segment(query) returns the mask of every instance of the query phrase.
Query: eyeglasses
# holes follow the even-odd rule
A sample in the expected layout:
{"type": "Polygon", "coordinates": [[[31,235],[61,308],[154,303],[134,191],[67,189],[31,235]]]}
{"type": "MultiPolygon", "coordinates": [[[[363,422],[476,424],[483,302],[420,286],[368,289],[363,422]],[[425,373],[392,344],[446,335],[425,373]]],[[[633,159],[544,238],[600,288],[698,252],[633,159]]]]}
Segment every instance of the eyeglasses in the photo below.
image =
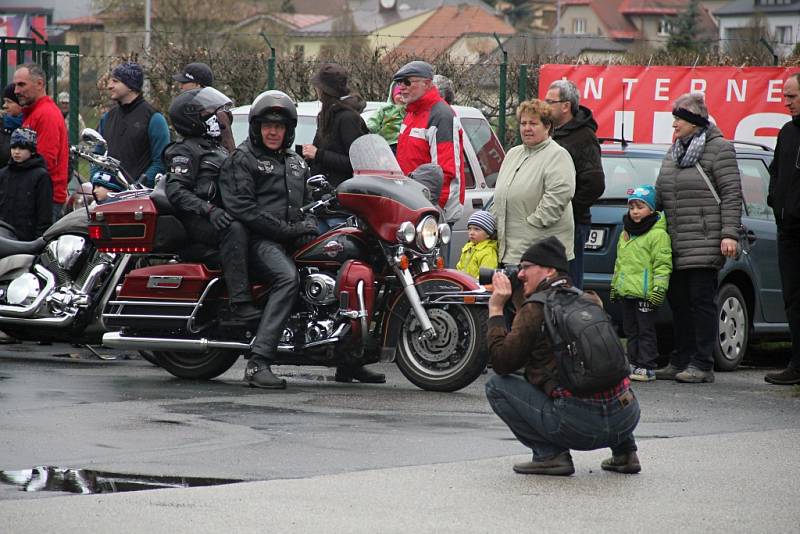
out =
{"type": "Polygon", "coordinates": [[[407,87],[411,85],[414,82],[408,78],[404,78],[396,81],[398,82],[396,83],[401,84],[407,87]]]}
{"type": "Polygon", "coordinates": [[[551,105],[557,103],[561,103],[568,102],[565,100],[561,100],[545,99],[545,101],[546,103],[551,105]]]}

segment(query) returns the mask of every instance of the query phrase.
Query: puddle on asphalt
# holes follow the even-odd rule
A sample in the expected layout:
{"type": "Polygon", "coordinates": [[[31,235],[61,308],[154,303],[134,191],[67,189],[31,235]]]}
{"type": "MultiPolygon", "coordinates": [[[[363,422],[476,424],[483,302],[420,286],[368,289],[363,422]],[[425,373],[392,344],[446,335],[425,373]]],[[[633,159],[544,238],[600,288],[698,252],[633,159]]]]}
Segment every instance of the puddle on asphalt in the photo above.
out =
{"type": "Polygon", "coordinates": [[[230,479],[144,475],[116,473],[83,469],[60,468],[51,466],[38,466],[31,469],[0,471],[0,483],[18,487],[19,491],[32,492],[50,491],[83,494],[98,494],[172,488],[181,488],[220,485],[242,482],[242,480],[230,479]]]}

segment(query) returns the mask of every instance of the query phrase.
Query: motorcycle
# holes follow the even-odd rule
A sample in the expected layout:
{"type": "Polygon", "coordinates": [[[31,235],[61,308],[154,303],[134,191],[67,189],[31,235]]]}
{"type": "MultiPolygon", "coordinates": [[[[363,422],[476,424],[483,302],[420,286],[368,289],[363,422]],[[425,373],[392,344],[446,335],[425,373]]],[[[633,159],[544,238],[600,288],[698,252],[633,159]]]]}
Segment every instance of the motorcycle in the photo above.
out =
{"type": "MultiPolygon", "coordinates": [[[[474,381],[486,366],[488,355],[485,338],[488,292],[469,275],[446,268],[438,250],[449,242],[450,229],[428,197],[424,187],[402,173],[387,143],[379,135],[365,135],[354,142],[349,152],[355,175],[331,192],[323,176],[310,177],[308,185],[323,197],[302,209],[318,215],[330,210],[347,212],[350,219],[303,246],[292,255],[300,276],[300,289],[287,324],[278,347],[276,365],[359,365],[394,360],[405,377],[420,388],[433,391],[457,391],[474,381]]],[[[177,377],[191,379],[213,379],[228,370],[242,354],[248,355],[254,335],[252,328],[229,321],[230,311],[222,272],[201,262],[186,261],[131,270],[117,286],[102,315],[106,326],[117,330],[103,335],[104,347],[153,351],[162,367],[177,377]]],[[[150,197],[95,207],[88,231],[99,250],[112,251],[122,248],[137,253],[149,253],[174,230],[164,219],[170,208],[163,197],[150,197]]],[[[251,288],[257,303],[262,304],[268,295],[268,286],[257,282],[251,288]]]]}
{"type": "MultiPolygon", "coordinates": [[[[100,313],[116,285],[133,260],[130,255],[116,254],[98,250],[89,239],[89,211],[83,208],[69,212],[46,230],[42,237],[30,242],[18,241],[7,224],[0,232],[0,330],[17,339],[48,341],[68,341],[74,343],[99,343],[104,329],[100,321],[100,313]]],[[[87,129],[82,132],[81,143],[70,148],[71,153],[116,176],[118,180],[130,188],[134,187],[122,170],[118,161],[108,156],[104,139],[95,130],[87,129]]],[[[142,193],[136,191],[117,193],[116,199],[142,193]]]]}

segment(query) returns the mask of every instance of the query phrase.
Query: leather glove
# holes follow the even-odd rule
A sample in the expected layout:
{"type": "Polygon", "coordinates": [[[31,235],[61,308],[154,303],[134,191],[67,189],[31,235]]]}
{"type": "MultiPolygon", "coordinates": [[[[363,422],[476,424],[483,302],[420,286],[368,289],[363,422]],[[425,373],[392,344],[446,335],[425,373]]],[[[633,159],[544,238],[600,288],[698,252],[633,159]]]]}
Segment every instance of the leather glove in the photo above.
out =
{"type": "Polygon", "coordinates": [[[209,213],[209,219],[212,225],[217,231],[221,231],[227,228],[234,220],[234,218],[224,210],[220,208],[214,207],[209,213]]]}
{"type": "Polygon", "coordinates": [[[315,219],[310,217],[296,223],[292,223],[291,227],[291,231],[294,236],[297,237],[307,234],[317,235],[318,233],[317,223],[315,219]]]}
{"type": "Polygon", "coordinates": [[[650,295],[649,302],[656,306],[661,306],[664,302],[666,294],[666,289],[659,286],[655,286],[652,290],[650,295]]]}
{"type": "Polygon", "coordinates": [[[614,288],[612,287],[610,291],[610,295],[609,297],[611,302],[615,302],[617,301],[621,298],[618,291],[614,288]]]}

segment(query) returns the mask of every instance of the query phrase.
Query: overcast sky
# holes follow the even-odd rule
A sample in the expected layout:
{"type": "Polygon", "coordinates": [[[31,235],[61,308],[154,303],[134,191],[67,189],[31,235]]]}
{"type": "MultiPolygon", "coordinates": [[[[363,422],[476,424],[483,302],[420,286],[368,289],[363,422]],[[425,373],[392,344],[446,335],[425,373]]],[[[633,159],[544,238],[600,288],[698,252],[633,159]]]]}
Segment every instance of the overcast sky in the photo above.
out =
{"type": "Polygon", "coordinates": [[[70,18],[91,15],[91,0],[0,0],[0,12],[3,12],[2,5],[10,5],[22,7],[35,7],[54,8],[54,21],[70,18]]]}

